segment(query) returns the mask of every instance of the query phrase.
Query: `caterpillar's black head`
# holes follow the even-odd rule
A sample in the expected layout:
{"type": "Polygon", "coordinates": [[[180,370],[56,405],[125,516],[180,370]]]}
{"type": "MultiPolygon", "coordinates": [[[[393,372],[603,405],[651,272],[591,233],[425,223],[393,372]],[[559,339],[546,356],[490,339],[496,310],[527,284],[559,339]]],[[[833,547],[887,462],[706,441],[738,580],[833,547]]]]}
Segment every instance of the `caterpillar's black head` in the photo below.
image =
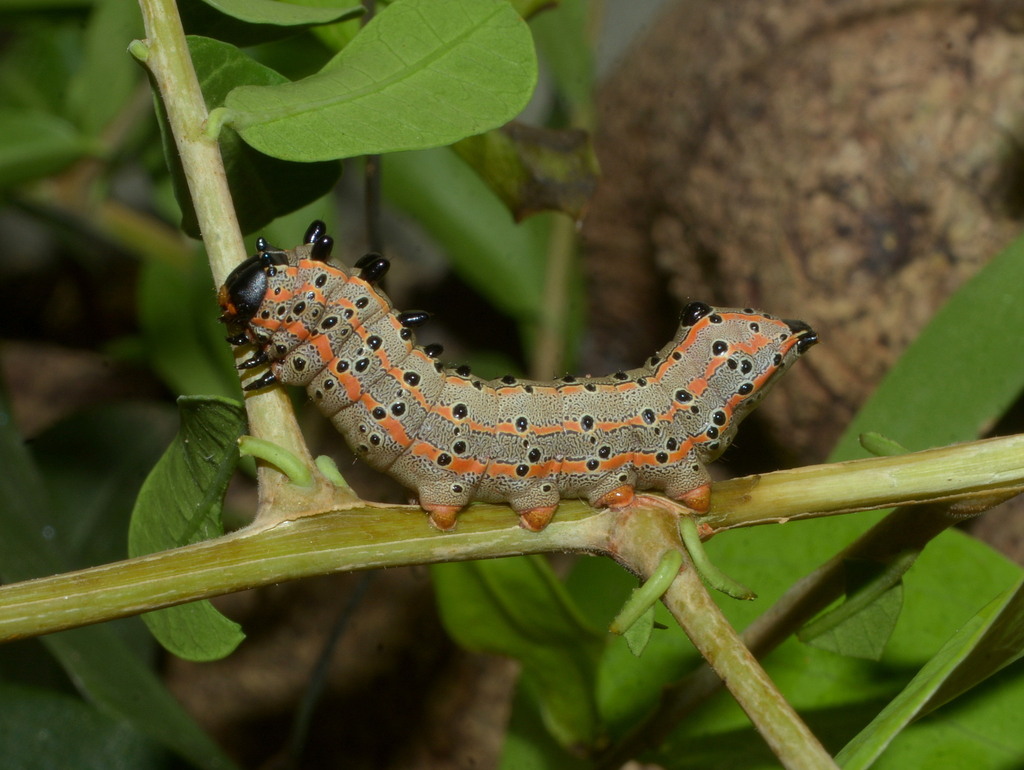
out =
{"type": "Polygon", "coordinates": [[[274,274],[278,266],[287,264],[287,255],[280,251],[261,251],[239,264],[228,276],[218,295],[218,299],[223,312],[220,320],[230,325],[244,324],[253,317],[264,299],[268,284],[268,277],[274,274]]]}

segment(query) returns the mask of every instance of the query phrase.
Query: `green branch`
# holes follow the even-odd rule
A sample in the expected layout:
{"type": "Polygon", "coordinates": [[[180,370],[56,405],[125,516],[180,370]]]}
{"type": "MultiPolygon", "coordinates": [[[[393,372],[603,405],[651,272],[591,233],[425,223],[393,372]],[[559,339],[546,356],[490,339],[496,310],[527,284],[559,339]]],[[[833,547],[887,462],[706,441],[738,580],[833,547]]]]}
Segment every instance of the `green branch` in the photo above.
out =
{"type": "Polygon", "coordinates": [[[522,530],[507,507],[477,505],[455,533],[442,533],[430,527],[421,509],[407,506],[366,506],[304,517],[263,530],[245,529],[210,541],[65,574],[0,586],[0,642],[62,630],[228,593],[309,576],[377,568],[567,550],[586,551],[604,540],[611,514],[596,514],[581,504],[564,505],[558,521],[539,534],[522,530]]]}
{"type": "MultiPolygon", "coordinates": [[[[207,130],[209,115],[190,56],[187,42],[174,0],[139,0],[148,39],[131,43],[130,51],[150,72],[175,142],[215,281],[219,287],[233,267],[245,258],[246,254],[227,180],[227,176],[217,140],[207,130]]],[[[312,461],[298,426],[287,394],[283,389],[275,388],[245,399],[250,432],[259,438],[280,446],[312,466],[312,461]]],[[[256,518],[273,523],[275,519],[266,512],[280,506],[281,488],[288,483],[286,477],[270,466],[260,465],[260,509],[256,518]]],[[[305,501],[312,507],[322,507],[335,486],[316,471],[305,501]]]]}
{"type": "MultiPolygon", "coordinates": [[[[357,508],[300,511],[293,499],[275,513],[279,519],[294,518],[270,527],[259,524],[215,540],[90,569],[0,587],[0,641],[42,634],[259,586],[314,575],[385,567],[558,551],[617,554],[608,537],[617,513],[597,512],[580,502],[563,502],[552,525],[538,534],[518,528],[515,516],[507,506],[473,505],[461,516],[455,533],[441,533],[430,528],[418,507],[365,505],[357,508]]],[[[847,511],[933,501],[970,500],[983,494],[1004,496],[1024,488],[1024,435],[887,458],[875,458],[738,479],[715,484],[711,512],[699,522],[706,532],[847,511]],[[818,514],[792,507],[795,499],[818,514]],[[729,501],[733,509],[725,512],[723,501],[729,501]],[[925,490],[928,477],[932,480],[932,491],[925,490]]],[[[296,487],[282,487],[300,500],[306,499],[296,487]]],[[[640,575],[640,566],[628,562],[625,566],[640,575]]],[[[675,544],[675,534],[657,553],[675,544]]]]}
{"type": "Polygon", "coordinates": [[[1024,434],[959,444],[907,454],[806,467],[790,471],[748,477],[716,485],[708,514],[700,518],[701,526],[710,534],[737,527],[774,523],[927,502],[970,500],[1013,490],[1024,491],[1024,434]]]}
{"type": "MultiPolygon", "coordinates": [[[[935,502],[897,508],[851,544],[795,583],[778,600],[743,631],[740,637],[744,645],[760,660],[846,591],[846,565],[849,560],[887,561],[891,559],[899,560],[908,552],[918,553],[935,537],[962,519],[965,512],[977,514],[996,506],[1020,492],[1019,486],[1013,485],[1002,492],[990,492],[985,497],[967,502],[935,502]]],[[[599,758],[596,766],[602,770],[617,768],[647,747],[661,742],[686,718],[724,686],[721,672],[706,664],[684,678],[665,687],[658,708],[618,744],[610,747],[599,758]]],[[[1011,452],[1019,437],[1011,441],[997,439],[1011,452]]]]}
{"type": "MultiPolygon", "coordinates": [[[[778,690],[709,595],[688,552],[682,550],[682,568],[664,596],[665,605],[704,658],[713,662],[716,673],[725,684],[784,767],[804,770],[837,768],[830,756],[778,690]]],[[[640,515],[624,516],[612,534],[611,547],[617,559],[630,565],[645,577],[654,574],[660,565],[663,545],[676,539],[676,522],[664,510],[650,510],[640,515]]]]}

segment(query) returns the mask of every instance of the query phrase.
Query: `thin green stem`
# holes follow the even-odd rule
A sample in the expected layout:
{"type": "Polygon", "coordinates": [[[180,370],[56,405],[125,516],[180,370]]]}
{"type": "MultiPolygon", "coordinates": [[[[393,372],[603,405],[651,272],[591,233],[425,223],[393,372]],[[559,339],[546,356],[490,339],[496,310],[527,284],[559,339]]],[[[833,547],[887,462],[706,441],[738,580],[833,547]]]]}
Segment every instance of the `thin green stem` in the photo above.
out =
{"type": "Polygon", "coordinates": [[[805,467],[797,470],[753,476],[715,487],[708,513],[698,519],[703,531],[710,535],[730,528],[841,514],[859,510],[891,508],[897,505],[983,497],[989,492],[1024,491],[1024,434],[955,445],[908,454],[805,467]]]}
{"type": "MultiPolygon", "coordinates": [[[[565,363],[566,356],[565,345],[569,320],[569,302],[571,281],[579,242],[579,221],[567,215],[555,215],[549,237],[538,333],[530,367],[531,376],[540,379],[546,379],[559,373],[565,363]]],[[[586,131],[593,137],[596,122],[592,96],[593,74],[591,70],[586,97],[572,104],[569,125],[586,131]]],[[[593,3],[588,14],[589,23],[587,33],[592,43],[596,37],[603,6],[599,3],[593,3]]]]}
{"type": "Polygon", "coordinates": [[[684,516],[679,519],[679,533],[686,550],[701,576],[710,587],[738,600],[751,600],[756,598],[756,594],[750,589],[728,576],[715,565],[711,561],[707,556],[698,533],[697,527],[692,517],[684,516]]]}
{"type": "MultiPolygon", "coordinates": [[[[145,62],[158,89],[183,167],[189,190],[210,259],[215,280],[220,283],[245,254],[221,156],[216,140],[205,136],[207,109],[190,57],[184,33],[175,3],[170,0],[140,0],[147,37],[145,62]]],[[[133,53],[139,50],[137,41],[132,47],[133,53]]]]}
{"type": "MultiPolygon", "coordinates": [[[[845,591],[845,563],[850,559],[887,560],[908,552],[920,551],[930,541],[959,520],[958,503],[932,503],[896,509],[853,543],[797,582],[770,608],[742,632],[741,640],[758,659],[765,656],[845,591]]],[[[657,744],[700,705],[722,688],[723,683],[717,671],[706,665],[665,688],[658,708],[624,740],[604,753],[596,765],[603,770],[617,768],[648,746],[657,744]]],[[[972,507],[975,514],[999,504],[1018,493],[1013,490],[993,495],[972,507]]]]}
{"type": "Polygon", "coordinates": [[[548,242],[547,265],[536,344],[530,367],[532,376],[541,379],[546,379],[559,372],[564,365],[566,330],[568,318],[568,307],[569,285],[576,252],[577,238],[576,222],[566,215],[555,215],[548,242]]]}
{"type": "MultiPolygon", "coordinates": [[[[147,40],[133,42],[129,50],[149,69],[163,105],[178,153],[216,283],[220,285],[232,268],[245,257],[245,250],[228,185],[226,173],[217,140],[207,132],[208,111],[190,56],[182,25],[174,0],[140,0],[147,40]]],[[[284,448],[312,467],[313,463],[297,425],[287,394],[280,388],[246,398],[251,433],[284,448]]],[[[260,520],[273,520],[273,509],[281,505],[280,489],[288,480],[270,466],[260,466],[260,520]]],[[[333,486],[317,475],[313,486],[307,496],[310,500],[323,498],[333,486]]]]}
{"type": "Polygon", "coordinates": [[[301,487],[308,487],[312,485],[312,474],[309,465],[303,463],[302,459],[280,446],[271,442],[251,436],[243,435],[238,440],[239,453],[244,456],[250,456],[261,459],[271,464],[287,476],[292,484],[301,487]]]}
{"type": "Polygon", "coordinates": [[[359,499],[349,485],[346,480],[340,472],[334,459],[325,455],[318,455],[315,460],[316,465],[322,475],[329,481],[341,490],[351,494],[354,502],[359,499]]]}
{"type": "MultiPolygon", "coordinates": [[[[745,646],[708,593],[688,553],[684,551],[682,567],[664,595],[664,603],[706,661],[711,662],[717,674],[743,709],[784,767],[810,770],[836,767],[830,756],[777,689],[751,652],[745,646]]],[[[659,565],[657,546],[676,539],[677,521],[662,509],[647,509],[622,518],[612,535],[611,550],[616,558],[643,576],[654,574],[659,565]]]]}
{"type": "Polygon", "coordinates": [[[893,456],[907,453],[909,450],[898,442],[880,433],[871,431],[864,433],[859,436],[859,443],[864,449],[873,455],[878,456],[893,456]]]}
{"type": "Polygon", "coordinates": [[[634,591],[610,625],[609,632],[617,634],[624,634],[660,599],[674,579],[683,563],[683,557],[679,550],[666,551],[654,572],[634,591]]]}

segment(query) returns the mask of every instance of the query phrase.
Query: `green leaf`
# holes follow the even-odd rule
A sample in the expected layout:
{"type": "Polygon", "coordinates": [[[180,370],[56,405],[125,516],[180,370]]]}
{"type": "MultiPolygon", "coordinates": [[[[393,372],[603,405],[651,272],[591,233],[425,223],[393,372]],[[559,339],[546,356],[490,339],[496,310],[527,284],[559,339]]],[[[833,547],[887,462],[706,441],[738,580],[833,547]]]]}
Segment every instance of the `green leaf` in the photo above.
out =
{"type": "Polygon", "coordinates": [[[66,85],[67,112],[87,135],[96,136],[112,121],[131,99],[142,78],[142,70],[126,52],[129,41],[143,36],[144,32],[139,6],[133,3],[126,4],[121,0],[103,0],[95,4],[85,31],[84,58],[66,85]]]}
{"type": "Polygon", "coordinates": [[[1024,237],[1020,237],[995,257],[949,299],[885,378],[845,432],[830,458],[831,462],[865,456],[858,444],[860,434],[876,431],[912,451],[975,438],[993,424],[1024,389],[1024,308],[1018,287],[1024,286],[1024,237]]]}
{"type": "Polygon", "coordinates": [[[159,766],[162,752],[125,723],[114,720],[75,698],[43,690],[0,684],[0,701],[5,705],[0,711],[0,751],[3,755],[5,767],[20,770],[50,770],[54,768],[77,768],[81,770],[132,770],[159,766]]]}
{"type": "Polygon", "coordinates": [[[159,260],[148,260],[141,265],[138,289],[139,320],[150,365],[164,380],[173,392],[190,395],[211,394],[233,396],[239,393],[238,377],[233,368],[233,360],[230,349],[224,342],[224,326],[217,320],[219,312],[211,286],[212,280],[207,266],[196,257],[181,269],[159,260]]]}
{"type": "MultiPolygon", "coordinates": [[[[286,24],[280,24],[270,20],[264,23],[250,23],[241,18],[250,14],[250,4],[243,0],[238,0],[219,9],[201,0],[180,0],[179,7],[187,34],[199,34],[244,48],[252,48],[249,52],[255,58],[283,73],[289,73],[291,65],[281,66],[266,59],[266,44],[284,43],[299,58],[315,57],[318,61],[315,67],[306,70],[303,77],[319,70],[332,54],[340,51],[362,26],[365,9],[359,4],[345,9],[339,0],[283,0],[273,3],[273,10],[286,24]],[[297,34],[306,30],[321,42],[324,46],[310,45],[309,36],[297,34]],[[299,7],[299,12],[277,11],[284,4],[299,7]],[[322,21],[327,14],[341,14],[337,22],[322,21]]],[[[277,52],[272,58],[279,61],[281,53],[277,52]]],[[[264,10],[256,7],[255,12],[260,15],[264,10]]]]}
{"type": "Polygon", "coordinates": [[[579,756],[570,753],[554,739],[544,724],[536,704],[520,686],[515,693],[498,770],[588,770],[592,770],[594,764],[579,756]]]}
{"type": "Polygon", "coordinates": [[[388,199],[424,224],[442,246],[461,276],[497,307],[527,327],[535,324],[539,315],[543,286],[548,223],[544,217],[535,217],[517,226],[505,206],[477,175],[448,148],[412,153],[403,153],[386,158],[383,188],[388,199]]]}
{"type": "MultiPolygon", "coordinates": [[[[270,157],[252,149],[231,128],[223,128],[219,137],[222,155],[241,230],[245,233],[253,232],[280,216],[295,210],[324,195],[333,187],[341,173],[341,165],[335,161],[315,163],[293,163],[270,157]]],[[[190,36],[187,41],[207,107],[211,110],[222,105],[229,92],[241,84],[259,86],[274,85],[288,82],[283,76],[254,61],[235,47],[209,38],[190,36]]],[[[176,178],[177,194],[183,209],[183,229],[194,237],[199,237],[199,229],[175,151],[172,166],[180,171],[176,178]]]]}
{"type": "Polygon", "coordinates": [[[897,584],[886,591],[879,597],[860,611],[814,636],[805,636],[801,634],[799,638],[812,646],[838,654],[874,660],[880,660],[886,644],[894,629],[903,605],[903,592],[901,584],[897,584]]]}
{"type": "Polygon", "coordinates": [[[341,51],[351,42],[360,31],[362,24],[362,20],[353,20],[314,28],[311,33],[328,49],[333,52],[341,51]]]}
{"type": "Polygon", "coordinates": [[[191,603],[148,612],[141,616],[153,636],[166,650],[183,659],[198,662],[204,662],[222,659],[231,654],[245,638],[241,626],[220,613],[209,601],[203,600],[191,603]]]}
{"type": "Polygon", "coordinates": [[[8,109],[0,111],[0,189],[7,188],[56,173],[92,151],[94,147],[91,141],[83,137],[72,124],[62,118],[41,112],[8,109]]]}
{"type": "Polygon", "coordinates": [[[234,767],[212,740],[194,723],[151,670],[142,663],[119,637],[103,627],[93,626],[63,632],[45,637],[45,644],[61,663],[78,688],[104,711],[132,723],[139,731],[166,745],[199,766],[213,770],[234,767]]]}
{"type": "MultiPolygon", "coordinates": [[[[943,652],[957,656],[959,662],[927,700],[919,713],[927,714],[941,707],[1021,658],[1024,653],[1024,577],[1012,590],[1008,590],[988,604],[970,622],[979,628],[976,644],[971,645],[968,650],[955,651],[955,643],[952,639],[935,658],[942,657],[943,652]]],[[[969,629],[965,627],[958,631],[957,638],[963,641],[971,635],[969,629]]]]}
{"type": "Polygon", "coordinates": [[[125,536],[132,508],[143,480],[173,438],[177,425],[176,413],[168,405],[145,403],[121,403],[80,412],[61,422],[33,440],[33,450],[53,499],[53,516],[47,522],[52,532],[52,541],[68,560],[68,566],[77,569],[127,558],[125,536]]]}
{"type": "MultiPolygon", "coordinates": [[[[81,693],[103,711],[131,724],[142,733],[164,744],[200,767],[214,770],[233,767],[213,741],[201,731],[151,671],[138,658],[119,636],[106,626],[92,626],[44,636],[41,641],[57,659],[81,693]]],[[[4,470],[0,477],[0,577],[5,583],[58,573],[66,569],[46,525],[52,518],[52,509],[42,477],[15,431],[8,404],[0,397],[0,465],[4,470]]]]}
{"type": "Polygon", "coordinates": [[[842,605],[805,625],[797,634],[799,639],[816,647],[845,655],[879,660],[898,620],[903,601],[902,577],[919,555],[919,551],[908,551],[886,564],[865,560],[848,560],[844,563],[847,600],[842,605]]]}
{"type": "MultiPolygon", "coordinates": [[[[23,109],[63,117],[61,112],[64,106],[67,82],[81,60],[81,24],[76,18],[51,18],[49,23],[29,23],[7,29],[8,35],[0,55],[0,104],[6,109],[23,109]]],[[[39,10],[40,1],[29,0],[35,12],[39,10]]],[[[13,9],[0,5],[0,11],[13,9]]]]}
{"type": "Polygon", "coordinates": [[[27,10],[35,12],[47,9],[65,11],[69,9],[81,7],[87,7],[92,4],[93,0],[0,0],[0,10],[4,11],[27,10]]]}
{"type": "MultiPolygon", "coordinates": [[[[179,434],[145,481],[135,506],[129,531],[129,554],[137,556],[201,541],[222,534],[220,515],[222,499],[238,459],[237,441],[245,426],[244,408],[236,402],[225,399],[183,397],[178,401],[181,418],[179,434]]],[[[230,654],[244,638],[238,625],[224,617],[207,601],[147,613],[143,618],[156,638],[171,652],[188,660],[214,660],[230,654]]]]}
{"type": "Polygon", "coordinates": [[[502,124],[516,115],[528,102],[537,76],[530,30],[505,0],[399,0],[380,13],[318,74],[297,82],[274,86],[237,88],[228,95],[229,122],[251,146],[273,157],[300,161],[324,160],[445,145],[502,124]]]}
{"type": "Polygon", "coordinates": [[[836,757],[843,768],[857,769],[870,767],[898,733],[913,720],[964,692],[1022,656],[1024,652],[1024,579],[987,605],[955,634],[921,670],[898,696],[836,757]]]}
{"type": "Polygon", "coordinates": [[[590,5],[584,0],[560,0],[555,7],[551,7],[531,19],[530,25],[534,33],[539,54],[553,77],[560,95],[568,101],[570,112],[580,120],[576,125],[587,125],[589,116],[593,109],[592,102],[594,83],[594,71],[593,50],[588,35],[592,22],[590,5]]]}
{"type": "Polygon", "coordinates": [[[512,122],[499,129],[465,139],[453,145],[453,149],[482,176],[513,213],[517,221],[540,211],[561,211],[576,219],[581,218],[596,186],[598,171],[597,162],[588,134],[584,131],[569,129],[543,129],[512,122]]]}
{"type": "Polygon", "coordinates": [[[655,605],[651,604],[640,618],[627,629],[623,635],[631,653],[635,656],[640,657],[648,644],[654,629],[655,619],[655,605]]]}
{"type": "Polygon", "coordinates": [[[359,5],[343,9],[332,7],[311,6],[273,0],[204,0],[205,3],[224,14],[252,24],[268,24],[284,26],[304,26],[326,24],[359,17],[365,13],[365,9],[359,5]]]}
{"type": "Polygon", "coordinates": [[[592,745],[600,734],[593,688],[597,662],[606,638],[587,624],[546,562],[539,556],[481,562],[442,564],[432,569],[442,619],[448,632],[460,645],[469,649],[510,656],[522,661],[524,684],[538,703],[548,729],[565,746],[592,745]]]}

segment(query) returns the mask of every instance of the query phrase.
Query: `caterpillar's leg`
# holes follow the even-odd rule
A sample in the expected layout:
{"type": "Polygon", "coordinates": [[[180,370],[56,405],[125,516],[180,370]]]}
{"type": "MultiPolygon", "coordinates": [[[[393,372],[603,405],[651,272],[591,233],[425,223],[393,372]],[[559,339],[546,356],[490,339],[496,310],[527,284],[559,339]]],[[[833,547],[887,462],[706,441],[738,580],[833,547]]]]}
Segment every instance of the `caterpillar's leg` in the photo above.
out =
{"type": "Polygon", "coordinates": [[[442,531],[450,531],[455,528],[457,521],[457,516],[462,507],[433,504],[428,504],[421,501],[420,505],[428,514],[429,521],[433,526],[442,531]]]}
{"type": "Polygon", "coordinates": [[[456,526],[458,513],[469,503],[471,491],[464,486],[443,480],[439,480],[420,484],[418,490],[419,505],[428,513],[430,522],[438,529],[444,531],[451,531],[456,526]]]}
{"type": "Polygon", "coordinates": [[[680,494],[673,494],[667,492],[668,496],[684,505],[688,508],[697,513],[707,513],[710,503],[711,483],[705,483],[699,486],[680,494]]]}
{"type": "Polygon", "coordinates": [[[711,487],[711,476],[699,461],[693,461],[692,464],[683,463],[677,466],[678,470],[664,487],[666,496],[681,503],[691,510],[697,513],[705,513],[709,510],[711,487]]]}
{"type": "Polygon", "coordinates": [[[636,474],[631,470],[621,469],[602,478],[587,492],[587,499],[590,505],[596,508],[606,507],[615,510],[626,508],[632,505],[635,499],[636,474]]]}
{"type": "Polygon", "coordinates": [[[628,484],[621,485],[610,491],[604,494],[597,500],[591,504],[595,507],[607,507],[615,510],[625,508],[631,506],[636,499],[634,487],[628,484]]]}
{"type": "Polygon", "coordinates": [[[690,522],[695,526],[702,537],[710,537],[714,531],[705,523],[698,523],[694,520],[693,515],[703,513],[703,511],[698,511],[686,503],[666,498],[659,495],[639,494],[634,496],[633,504],[662,509],[677,517],[681,523],[684,519],[690,522]]]}
{"type": "Polygon", "coordinates": [[[520,526],[532,532],[538,532],[547,527],[554,515],[558,506],[548,506],[538,507],[522,511],[518,511],[520,526]]]}
{"type": "Polygon", "coordinates": [[[510,497],[509,503],[519,516],[520,526],[532,532],[538,532],[544,529],[550,522],[558,507],[559,501],[559,494],[555,478],[544,478],[532,484],[521,492],[510,497]]]}
{"type": "MultiPolygon", "coordinates": [[[[709,510],[711,485],[710,481],[685,492],[673,494],[670,490],[666,490],[666,494],[670,499],[656,495],[640,494],[634,496],[633,504],[642,505],[663,509],[682,519],[693,521],[692,514],[705,514],[709,510]]],[[[709,536],[711,531],[706,524],[694,522],[694,526],[709,536]]]]}

